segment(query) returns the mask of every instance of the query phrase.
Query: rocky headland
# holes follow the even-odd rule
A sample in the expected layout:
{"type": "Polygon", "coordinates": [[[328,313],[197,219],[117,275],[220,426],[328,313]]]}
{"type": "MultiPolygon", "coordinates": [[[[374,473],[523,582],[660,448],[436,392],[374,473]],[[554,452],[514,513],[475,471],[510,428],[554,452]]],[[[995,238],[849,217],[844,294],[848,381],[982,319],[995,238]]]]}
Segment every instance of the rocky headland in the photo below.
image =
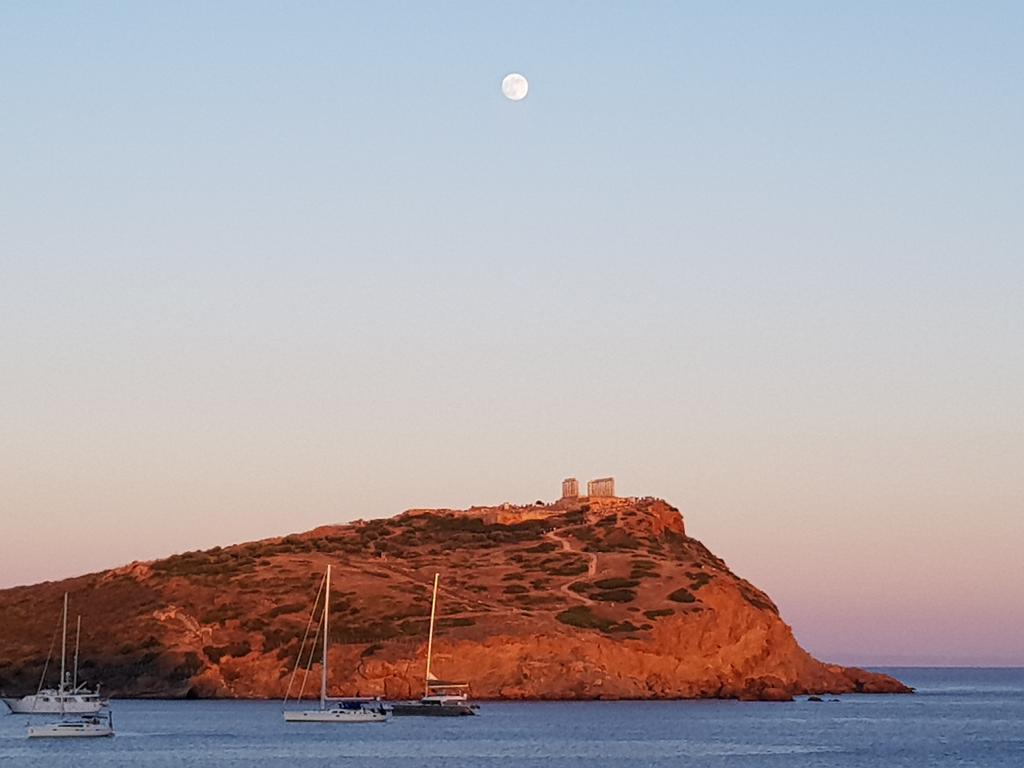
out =
{"type": "Polygon", "coordinates": [[[800,647],[770,598],[686,533],[679,510],[657,498],[575,498],[548,504],[408,511],[393,518],[322,527],[305,533],[170,557],[70,579],[0,591],[0,689],[12,695],[35,691],[56,624],[63,592],[70,592],[73,613],[83,614],[81,679],[103,682],[106,693],[118,696],[274,698],[284,694],[323,569],[333,563],[331,693],[404,698],[421,695],[432,575],[442,574],[433,667],[439,677],[471,681],[473,696],[482,699],[599,699],[724,698],[785,701],[799,694],[902,693],[911,690],[890,676],[819,662],[800,647]]]}

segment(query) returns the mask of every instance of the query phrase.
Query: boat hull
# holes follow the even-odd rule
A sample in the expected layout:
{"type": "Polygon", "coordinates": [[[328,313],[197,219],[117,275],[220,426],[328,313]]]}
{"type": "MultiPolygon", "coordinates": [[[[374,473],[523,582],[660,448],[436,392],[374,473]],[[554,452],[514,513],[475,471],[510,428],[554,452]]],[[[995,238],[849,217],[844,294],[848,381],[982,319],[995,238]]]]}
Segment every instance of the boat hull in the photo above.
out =
{"type": "Polygon", "coordinates": [[[320,723],[375,723],[386,722],[388,718],[388,713],[379,711],[361,710],[343,710],[323,710],[285,711],[283,715],[285,722],[320,723]]]}
{"type": "Polygon", "coordinates": [[[63,707],[60,700],[57,696],[44,698],[31,695],[19,698],[4,698],[3,700],[13,714],[94,714],[100,712],[107,702],[96,698],[85,698],[74,696],[64,698],[63,707]]]}
{"type": "Polygon", "coordinates": [[[28,738],[97,738],[110,737],[114,735],[113,728],[107,724],[69,723],[58,723],[28,727],[27,732],[28,738]]]}

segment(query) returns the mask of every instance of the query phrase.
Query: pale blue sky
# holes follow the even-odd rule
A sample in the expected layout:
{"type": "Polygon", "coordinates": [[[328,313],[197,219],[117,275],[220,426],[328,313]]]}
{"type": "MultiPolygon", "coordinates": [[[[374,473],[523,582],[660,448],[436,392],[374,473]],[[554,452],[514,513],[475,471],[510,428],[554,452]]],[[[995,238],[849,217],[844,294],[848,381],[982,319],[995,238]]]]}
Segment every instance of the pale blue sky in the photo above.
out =
{"type": "Polygon", "coordinates": [[[624,493],[664,495],[683,509],[691,532],[776,598],[810,650],[837,660],[1023,663],[1024,401],[1024,9],[1017,3],[863,3],[841,10],[818,3],[3,3],[0,7],[0,496],[4,532],[0,586],[54,578],[143,558],[419,507],[554,498],[562,476],[615,474],[624,493]],[[501,98],[499,80],[512,70],[530,78],[530,97],[516,105],[501,98]]]}

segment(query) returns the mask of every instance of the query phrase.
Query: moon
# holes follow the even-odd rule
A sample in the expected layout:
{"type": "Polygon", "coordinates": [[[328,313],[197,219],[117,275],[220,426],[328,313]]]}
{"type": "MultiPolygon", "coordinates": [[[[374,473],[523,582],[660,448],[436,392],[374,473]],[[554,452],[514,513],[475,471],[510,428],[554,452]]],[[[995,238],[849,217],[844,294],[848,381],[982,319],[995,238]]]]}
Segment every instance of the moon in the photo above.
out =
{"type": "Polygon", "coordinates": [[[526,97],[529,89],[529,84],[526,77],[518,73],[510,73],[502,79],[501,87],[503,95],[508,99],[514,101],[520,101],[526,97]]]}

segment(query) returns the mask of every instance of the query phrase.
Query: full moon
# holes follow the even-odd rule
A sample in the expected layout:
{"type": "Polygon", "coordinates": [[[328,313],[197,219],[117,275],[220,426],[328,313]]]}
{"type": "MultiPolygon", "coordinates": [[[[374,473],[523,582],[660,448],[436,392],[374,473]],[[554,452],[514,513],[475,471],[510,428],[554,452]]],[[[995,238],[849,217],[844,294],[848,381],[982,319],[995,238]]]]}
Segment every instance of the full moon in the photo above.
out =
{"type": "Polygon", "coordinates": [[[523,75],[516,73],[510,73],[502,80],[501,87],[504,96],[513,101],[519,101],[523,99],[527,96],[529,85],[527,80],[523,75]]]}

